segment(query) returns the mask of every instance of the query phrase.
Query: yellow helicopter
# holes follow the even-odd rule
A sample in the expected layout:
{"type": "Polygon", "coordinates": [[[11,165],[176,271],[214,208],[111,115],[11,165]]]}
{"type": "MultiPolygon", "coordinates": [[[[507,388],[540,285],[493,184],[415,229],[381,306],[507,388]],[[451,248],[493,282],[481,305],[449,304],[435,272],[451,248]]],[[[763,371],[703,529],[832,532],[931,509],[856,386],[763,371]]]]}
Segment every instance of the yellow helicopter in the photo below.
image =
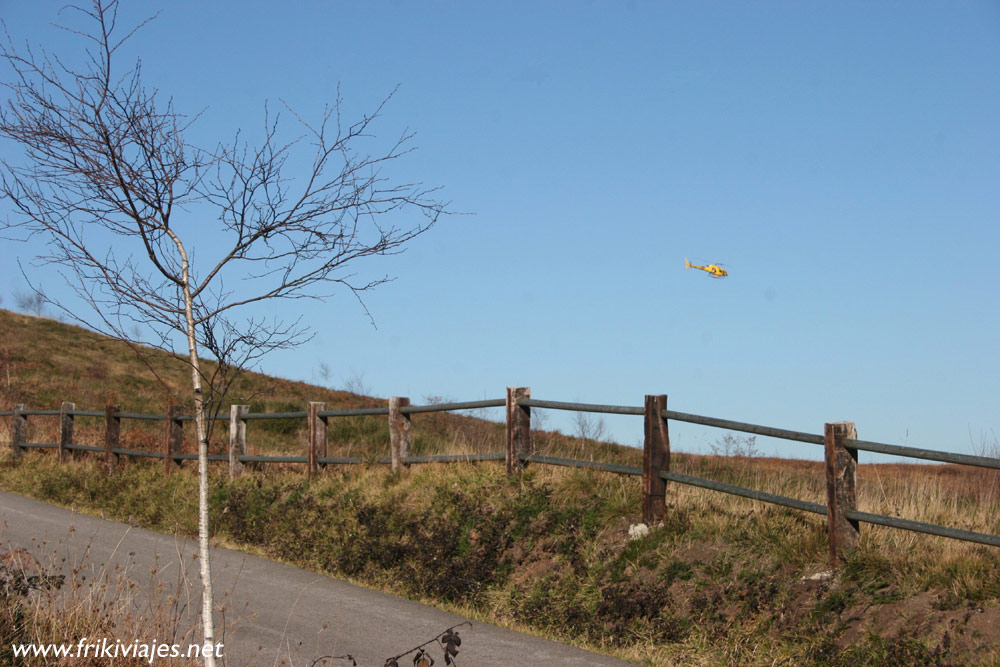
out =
{"type": "Polygon", "coordinates": [[[716,278],[723,278],[729,275],[727,271],[717,264],[711,264],[706,266],[702,266],[691,264],[689,260],[685,257],[686,268],[693,268],[703,270],[710,274],[711,277],[716,278]]]}

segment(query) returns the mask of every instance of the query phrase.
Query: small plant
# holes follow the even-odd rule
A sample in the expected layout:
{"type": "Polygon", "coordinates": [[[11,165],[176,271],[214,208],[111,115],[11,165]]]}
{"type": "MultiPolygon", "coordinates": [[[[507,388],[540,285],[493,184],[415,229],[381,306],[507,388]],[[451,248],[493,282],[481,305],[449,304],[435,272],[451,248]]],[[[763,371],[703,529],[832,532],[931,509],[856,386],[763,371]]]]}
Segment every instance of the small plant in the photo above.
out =
{"type": "Polygon", "coordinates": [[[329,364],[325,362],[321,362],[318,367],[317,373],[322,381],[324,386],[330,386],[330,381],[332,377],[332,370],[329,364]]]}
{"type": "Polygon", "coordinates": [[[350,376],[345,378],[342,385],[341,390],[353,394],[360,396],[368,397],[372,395],[372,390],[369,384],[366,383],[363,372],[354,370],[350,376]]]}
{"type": "Polygon", "coordinates": [[[7,600],[14,598],[26,598],[31,591],[58,590],[65,582],[65,575],[51,575],[46,573],[38,562],[29,553],[22,549],[0,554],[0,599],[7,600]],[[37,571],[33,574],[29,574],[24,564],[25,559],[37,571]]]}
{"type": "Polygon", "coordinates": [[[715,442],[711,447],[712,454],[717,456],[734,457],[743,457],[747,458],[758,457],[763,453],[755,446],[756,436],[748,435],[738,435],[730,433],[726,433],[715,442]]]}
{"type": "Polygon", "coordinates": [[[603,418],[595,417],[590,413],[586,412],[576,412],[574,420],[575,434],[579,439],[590,441],[600,442],[604,441],[607,436],[606,429],[606,424],[603,418]]]}
{"type": "MultiPolygon", "coordinates": [[[[409,655],[413,655],[412,664],[416,667],[430,667],[436,663],[427,651],[427,647],[432,644],[440,645],[444,658],[444,664],[448,666],[457,665],[455,660],[461,644],[461,639],[456,629],[466,625],[472,627],[472,623],[467,621],[451,627],[440,633],[431,639],[398,655],[386,659],[383,667],[399,667],[399,660],[409,655]]],[[[325,665],[328,660],[342,660],[356,667],[358,663],[351,654],[337,656],[331,655],[319,657],[310,666],[325,665]]]]}
{"type": "Polygon", "coordinates": [[[55,577],[46,574],[37,561],[24,550],[13,550],[0,555],[0,642],[0,664],[17,665],[13,651],[15,645],[32,643],[31,629],[33,622],[28,596],[33,591],[56,590],[64,584],[65,578],[61,576],[55,577]],[[30,574],[28,568],[36,571],[30,574]]]}
{"type": "Polygon", "coordinates": [[[44,313],[45,306],[48,301],[45,295],[41,290],[33,289],[15,294],[15,303],[19,311],[39,317],[44,313]]]}

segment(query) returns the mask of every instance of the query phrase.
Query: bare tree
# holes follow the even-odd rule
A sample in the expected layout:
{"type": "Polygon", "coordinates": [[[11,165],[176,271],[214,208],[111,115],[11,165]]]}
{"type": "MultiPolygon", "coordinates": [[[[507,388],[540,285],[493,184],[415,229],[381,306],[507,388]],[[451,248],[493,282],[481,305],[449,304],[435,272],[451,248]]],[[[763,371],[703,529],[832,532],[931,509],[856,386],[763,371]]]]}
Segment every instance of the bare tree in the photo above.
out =
{"type": "Polygon", "coordinates": [[[368,397],[372,397],[372,390],[369,384],[367,384],[364,378],[364,373],[355,369],[350,373],[352,374],[344,379],[342,385],[342,391],[360,396],[368,397]]]}
{"type": "Polygon", "coordinates": [[[603,442],[606,436],[606,424],[603,418],[593,416],[593,413],[583,412],[576,412],[574,417],[575,435],[580,439],[598,442],[603,442]]]}
{"type": "MultiPolygon", "coordinates": [[[[13,205],[14,218],[0,224],[7,234],[44,237],[48,250],[38,261],[56,266],[95,316],[82,318],[75,308],[53,303],[86,325],[126,341],[172,350],[183,342],[187,352],[199,448],[199,526],[204,640],[215,644],[209,552],[207,460],[211,409],[218,409],[235,374],[271,350],[293,346],[309,338],[299,321],[288,323],[254,314],[254,306],[279,299],[322,298],[341,289],[357,297],[389,279],[360,280],[346,268],[367,257],[393,254],[432,225],[446,209],[421,183],[393,183],[381,169],[412,150],[408,132],[374,155],[360,149],[372,139],[373,125],[391,94],[372,113],[347,126],[341,117],[339,96],[313,125],[289,110],[302,136],[289,142],[280,140],[278,118],[266,111],[262,143],[253,147],[238,133],[233,141],[208,149],[191,146],[184,137],[194,120],[176,111],[172,102],[142,82],[140,64],[119,69],[116,54],[145,22],[123,33],[117,26],[117,0],[93,0],[88,7],[71,7],[91,28],[62,27],[87,42],[84,58],[75,60],[52,56],[43,49],[16,48],[9,38],[0,50],[13,75],[4,84],[10,96],[0,111],[0,135],[23,148],[21,157],[3,156],[0,195],[13,205]],[[311,158],[297,179],[285,162],[304,149],[311,158]],[[206,357],[218,362],[207,372],[206,357]]],[[[210,650],[205,662],[214,665],[210,650]]]]}
{"type": "Polygon", "coordinates": [[[759,457],[763,453],[756,447],[756,436],[752,435],[740,435],[732,433],[724,433],[715,443],[710,445],[711,450],[713,455],[717,456],[734,457],[759,457]]]}
{"type": "Polygon", "coordinates": [[[332,370],[329,364],[325,362],[321,362],[318,368],[318,372],[319,376],[323,383],[323,386],[329,388],[331,377],[332,379],[332,370]]]}
{"type": "Polygon", "coordinates": [[[37,289],[31,289],[15,293],[15,303],[17,308],[23,312],[31,314],[40,317],[43,313],[48,300],[42,291],[37,289]]]}

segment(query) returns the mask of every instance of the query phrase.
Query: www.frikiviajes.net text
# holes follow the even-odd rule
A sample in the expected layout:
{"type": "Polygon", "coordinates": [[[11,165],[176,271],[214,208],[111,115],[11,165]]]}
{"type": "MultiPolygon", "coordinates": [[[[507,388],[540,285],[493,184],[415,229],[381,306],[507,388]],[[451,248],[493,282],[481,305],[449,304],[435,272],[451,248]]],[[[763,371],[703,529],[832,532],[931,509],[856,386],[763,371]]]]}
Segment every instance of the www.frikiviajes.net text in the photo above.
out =
{"type": "Polygon", "coordinates": [[[84,638],[73,644],[48,643],[12,644],[13,657],[82,659],[87,658],[129,658],[146,659],[151,665],[156,659],[181,658],[199,658],[210,654],[217,658],[223,657],[224,643],[184,644],[159,643],[156,639],[148,642],[134,641],[130,643],[124,643],[116,639],[110,641],[106,638],[99,641],[84,638]]]}

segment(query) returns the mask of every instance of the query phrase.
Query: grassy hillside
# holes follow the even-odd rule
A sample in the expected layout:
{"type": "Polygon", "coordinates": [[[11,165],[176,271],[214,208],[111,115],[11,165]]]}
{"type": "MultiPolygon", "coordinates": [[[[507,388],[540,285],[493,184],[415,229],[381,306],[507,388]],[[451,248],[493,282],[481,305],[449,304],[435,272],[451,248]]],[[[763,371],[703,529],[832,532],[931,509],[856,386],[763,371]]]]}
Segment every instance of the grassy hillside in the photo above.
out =
{"type": "MultiPolygon", "coordinates": [[[[30,409],[58,409],[62,401],[72,401],[80,410],[101,410],[106,404],[116,404],[125,412],[164,413],[170,404],[190,405],[190,371],[183,358],[148,349],[135,350],[125,344],[55,320],[27,316],[0,309],[0,410],[10,410],[14,404],[24,404],[30,409]]],[[[330,410],[387,406],[387,398],[380,399],[247,371],[234,383],[223,408],[234,403],[251,405],[251,412],[279,412],[306,411],[309,401],[323,401],[330,410]]],[[[413,416],[413,454],[502,452],[504,448],[504,425],[465,414],[430,413],[413,416]]],[[[389,435],[385,416],[332,419],[330,426],[330,456],[386,456],[389,452],[389,435]]],[[[255,421],[248,428],[248,443],[252,454],[303,453],[307,438],[304,419],[255,421]]],[[[537,452],[558,456],[581,455],[585,445],[587,457],[639,465],[642,455],[634,449],[593,442],[587,443],[555,433],[537,432],[537,452]]],[[[122,447],[159,449],[163,424],[125,420],[122,427],[122,447]]],[[[102,425],[99,419],[79,418],[75,433],[81,444],[102,444],[102,425]]],[[[54,442],[59,438],[56,419],[30,419],[31,439],[36,442],[54,442]]],[[[227,452],[225,427],[213,432],[212,452],[227,452]]],[[[185,452],[197,451],[190,427],[186,432],[185,452]]],[[[413,396],[414,405],[442,399],[413,396]]]]}
{"type": "MultiPolygon", "coordinates": [[[[829,576],[824,518],[676,484],[668,485],[668,519],[645,536],[630,540],[629,529],[641,519],[639,479],[598,472],[532,466],[522,477],[508,478],[499,464],[418,466],[395,476],[384,466],[331,467],[310,483],[295,466],[275,467],[230,482],[219,468],[212,482],[212,523],[217,541],[275,558],[610,653],[642,664],[933,665],[1000,664],[1000,549],[864,525],[860,549],[833,576],[829,576]]],[[[19,402],[34,408],[56,407],[67,398],[90,410],[113,400],[127,410],[151,411],[184,385],[184,367],[161,354],[151,364],[173,387],[165,389],[131,351],[72,327],[0,311],[0,407],[19,402]]],[[[58,466],[50,452],[35,451],[15,465],[5,451],[0,461],[0,486],[54,502],[185,535],[197,533],[192,471],[164,478],[159,466],[131,461],[108,479],[87,459],[58,466]]],[[[996,534],[1000,533],[1000,477],[993,473],[954,466],[863,465],[859,473],[860,509],[996,534]]],[[[671,463],[676,470],[816,502],[825,502],[825,482],[819,462],[677,455],[671,463]]],[[[500,451],[503,425],[455,415],[414,415],[414,428],[419,450],[427,452],[500,451]]],[[[323,400],[336,407],[380,404],[379,400],[250,374],[238,390],[264,410],[301,410],[308,400],[323,400]]],[[[331,448],[384,455],[389,443],[384,418],[371,418],[331,433],[331,448]]],[[[542,452],[637,463],[637,451],[544,433],[536,439],[542,452]]],[[[265,430],[251,424],[251,447],[259,451],[302,451],[304,436],[295,422],[265,430]]],[[[31,440],[55,439],[53,419],[32,418],[31,440]]],[[[98,425],[78,428],[80,441],[101,438],[98,425]]],[[[158,433],[129,428],[132,439],[155,441],[158,433]]]]}

